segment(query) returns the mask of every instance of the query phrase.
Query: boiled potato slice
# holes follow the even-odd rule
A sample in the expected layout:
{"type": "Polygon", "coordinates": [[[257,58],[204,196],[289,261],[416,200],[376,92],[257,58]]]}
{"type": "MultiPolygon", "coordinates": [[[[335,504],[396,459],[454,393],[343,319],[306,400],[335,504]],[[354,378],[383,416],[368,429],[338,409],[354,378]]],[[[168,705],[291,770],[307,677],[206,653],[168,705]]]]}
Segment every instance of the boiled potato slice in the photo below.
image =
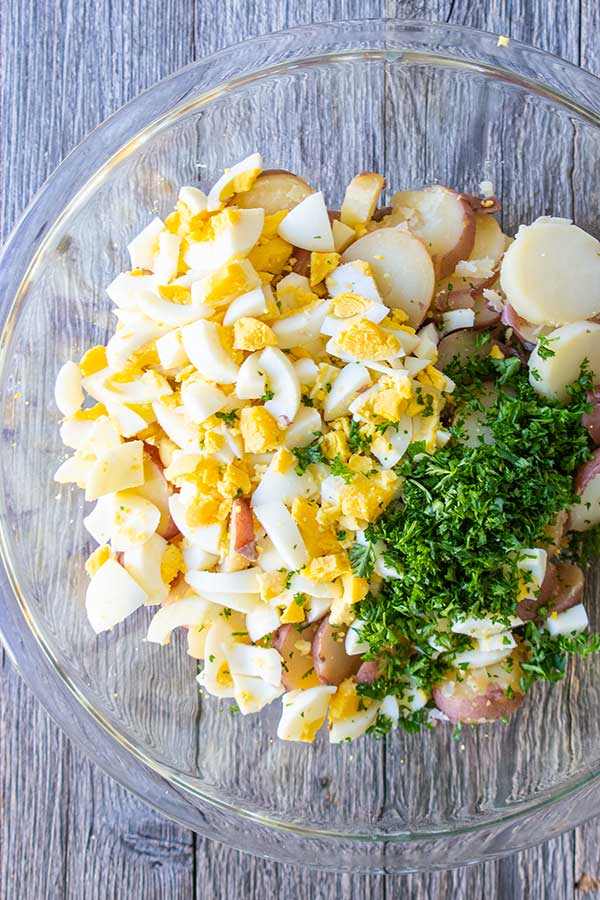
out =
{"type": "Polygon", "coordinates": [[[304,179],[285,170],[265,170],[256,180],[251,188],[247,191],[237,194],[234,199],[235,205],[241,208],[263,208],[266,216],[284,209],[292,209],[313,192],[313,190],[304,179]]]}
{"type": "Polygon", "coordinates": [[[352,228],[363,225],[370,220],[375,210],[381,192],[385,184],[385,179],[377,173],[368,172],[359,174],[353,178],[347,187],[341,209],[341,222],[352,228]]]}
{"type": "Polygon", "coordinates": [[[424,319],[432,300],[435,283],[434,267],[430,256],[422,242],[408,231],[404,225],[392,228],[383,228],[366,235],[355,242],[346,250],[342,257],[342,263],[358,260],[367,261],[371,266],[380,292],[386,305],[390,307],[403,309],[409,317],[409,324],[416,328],[424,319]]]}
{"type": "Polygon", "coordinates": [[[567,220],[542,217],[529,226],[521,226],[515,240],[507,250],[501,266],[501,286],[510,304],[521,317],[534,324],[546,323],[560,325],[592,318],[600,312],[600,242],[567,220]]]}
{"type": "Polygon", "coordinates": [[[592,458],[580,466],[577,472],[575,480],[575,490],[580,498],[580,503],[574,505],[570,510],[569,527],[576,531],[585,531],[600,523],[600,447],[593,452],[592,458]]]}
{"type": "Polygon", "coordinates": [[[549,398],[556,398],[564,402],[568,397],[566,386],[572,383],[579,377],[581,364],[587,359],[591,369],[594,383],[600,381],[600,324],[586,321],[578,321],[565,325],[550,332],[545,339],[550,356],[543,349],[541,356],[539,341],[529,357],[530,383],[538,393],[549,398]]]}
{"type": "Polygon", "coordinates": [[[476,230],[476,217],[471,205],[458,193],[440,185],[435,185],[420,191],[408,191],[395,194],[392,200],[394,212],[399,207],[407,210],[407,221],[411,232],[423,241],[434,261],[437,278],[441,279],[453,272],[458,262],[469,258],[474,245],[476,230]]]}
{"type": "Polygon", "coordinates": [[[433,697],[436,707],[446,714],[452,723],[478,724],[493,721],[512,714],[524,699],[520,687],[520,678],[524,674],[520,664],[525,654],[520,646],[514,650],[509,658],[512,662],[505,660],[487,667],[469,670],[465,673],[454,674],[433,689],[433,697]]]}

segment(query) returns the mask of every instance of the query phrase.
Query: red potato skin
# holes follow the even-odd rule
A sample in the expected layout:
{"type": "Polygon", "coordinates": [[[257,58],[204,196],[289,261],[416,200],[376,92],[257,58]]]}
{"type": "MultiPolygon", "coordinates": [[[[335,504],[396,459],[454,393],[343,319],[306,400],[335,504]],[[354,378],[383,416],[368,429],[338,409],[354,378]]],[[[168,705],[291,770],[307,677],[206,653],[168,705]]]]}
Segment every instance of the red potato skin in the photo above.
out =
{"type": "Polygon", "coordinates": [[[357,672],[355,678],[356,683],[363,684],[372,684],[378,675],[379,664],[377,660],[370,660],[362,663],[357,672]]]}
{"type": "Polygon", "coordinates": [[[587,395],[587,400],[593,407],[592,411],[588,413],[584,413],[582,417],[582,424],[587,430],[595,446],[600,446],[600,386],[595,386],[593,390],[589,391],[587,395]]]}
{"type": "Polygon", "coordinates": [[[302,248],[294,247],[293,252],[293,257],[296,261],[292,269],[293,272],[302,276],[308,277],[310,273],[311,252],[302,248]]]}
{"type": "Polygon", "coordinates": [[[485,669],[470,670],[460,676],[463,680],[459,682],[455,673],[433,688],[433,699],[438,709],[445,713],[452,723],[479,724],[495,721],[500,718],[511,715],[520,706],[524,695],[520,692],[519,685],[523,671],[520,664],[526,657],[525,651],[519,645],[511,655],[513,662],[510,670],[506,668],[507,660],[485,669]],[[506,697],[506,690],[509,686],[515,695],[506,697]],[[452,683],[455,688],[450,694],[447,689],[452,683]]]}
{"type": "MultiPolygon", "coordinates": [[[[464,259],[468,259],[474,244],[476,227],[475,214],[472,206],[463,195],[446,187],[443,189],[457,196],[463,207],[464,225],[460,238],[457,244],[443,255],[434,257],[434,262],[438,281],[453,273],[458,263],[464,259]]],[[[439,187],[445,187],[440,185],[425,190],[432,190],[439,187]]]]}
{"type": "MultiPolygon", "coordinates": [[[[158,524],[157,533],[166,540],[170,541],[181,535],[181,533],[175,524],[170,514],[165,524],[158,524]]],[[[165,467],[161,459],[158,448],[148,443],[144,442],[144,450],[160,474],[163,475],[165,467]]],[[[173,487],[167,483],[168,491],[171,495],[174,491],[173,487]]]]}
{"type": "Polygon", "coordinates": [[[584,590],[584,574],[580,567],[574,564],[566,562],[559,562],[556,567],[556,587],[555,592],[550,604],[553,611],[558,613],[563,612],[582,602],[584,590]]]}
{"type": "Polygon", "coordinates": [[[381,207],[375,210],[372,216],[372,221],[376,222],[380,222],[386,217],[392,214],[393,209],[390,205],[386,207],[381,207]]]}
{"type": "Polygon", "coordinates": [[[553,563],[548,561],[545,576],[538,596],[534,598],[525,598],[518,603],[516,609],[516,615],[520,617],[523,621],[531,621],[535,619],[539,609],[544,606],[549,606],[556,592],[557,586],[557,566],[553,563]]]}
{"type": "Polygon", "coordinates": [[[489,198],[481,198],[471,194],[462,193],[461,195],[464,200],[469,203],[474,212],[478,214],[493,214],[497,213],[502,209],[498,198],[494,196],[489,198]]]}
{"type": "Polygon", "coordinates": [[[250,504],[248,498],[242,497],[234,500],[231,516],[232,547],[234,551],[249,561],[254,562],[258,559],[258,554],[255,537],[254,524],[250,504]]]}
{"type": "Polygon", "coordinates": [[[600,475],[600,447],[592,451],[592,458],[581,465],[576,473],[574,486],[576,494],[581,495],[591,481],[600,475]]]}
{"type": "Polygon", "coordinates": [[[165,467],[160,456],[159,449],[155,446],[144,441],[144,450],[145,452],[160,471],[162,475],[165,467]]]}
{"type": "Polygon", "coordinates": [[[334,635],[338,634],[342,638],[346,630],[338,626],[331,626],[328,615],[321,622],[313,640],[313,662],[315,671],[321,683],[331,685],[338,685],[343,681],[357,673],[361,665],[361,660],[359,656],[350,656],[346,653],[343,639],[336,640],[334,635]]]}
{"type": "Polygon", "coordinates": [[[537,341],[537,337],[534,332],[536,328],[518,315],[512,306],[506,304],[502,312],[502,323],[511,328],[518,339],[529,352],[533,349],[537,341]]]}
{"type": "Polygon", "coordinates": [[[310,668],[314,668],[311,656],[302,656],[295,648],[295,644],[300,640],[308,640],[312,645],[316,633],[320,625],[320,621],[307,625],[299,626],[299,631],[295,624],[285,624],[280,626],[274,634],[271,640],[271,646],[279,652],[283,659],[282,672],[282,682],[286,690],[305,689],[316,686],[321,683],[315,672],[310,672],[310,668]]]}

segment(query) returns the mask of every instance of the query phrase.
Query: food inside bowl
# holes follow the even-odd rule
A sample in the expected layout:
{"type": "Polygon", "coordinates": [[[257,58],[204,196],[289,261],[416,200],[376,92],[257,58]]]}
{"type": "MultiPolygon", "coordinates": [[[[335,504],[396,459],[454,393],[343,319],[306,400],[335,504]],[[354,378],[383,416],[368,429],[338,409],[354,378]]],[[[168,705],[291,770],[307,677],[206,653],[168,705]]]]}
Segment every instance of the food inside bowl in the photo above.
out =
{"type": "Polygon", "coordinates": [[[542,217],[507,238],[494,214],[500,209],[488,183],[478,198],[440,185],[397,193],[382,207],[383,176],[362,172],[350,181],[339,211],[328,210],[324,195],[295,173],[264,169],[256,152],[224,173],[208,193],[183,186],[175,209],[164,221],[156,217],[128,246],[132,266],[106,288],[118,321],[113,337],[60,369],[55,386],[63,440],[74,452],[56,471],[56,481],[76,484],[95,505],[83,522],[98,546],[88,559],[87,617],[97,633],[116,627],[142,606],[154,606],[146,640],[167,645],[175,628],[186,627],[189,655],[204,662],[198,680],[205,692],[232,701],[247,715],[282,697],[279,738],[311,742],[327,718],[331,742],[446,722],[475,724],[511,715],[535,679],[559,680],[568,654],[598,650],[583,603],[584,568],[599,543],[600,498],[600,243],[566,219],[542,217]]]}

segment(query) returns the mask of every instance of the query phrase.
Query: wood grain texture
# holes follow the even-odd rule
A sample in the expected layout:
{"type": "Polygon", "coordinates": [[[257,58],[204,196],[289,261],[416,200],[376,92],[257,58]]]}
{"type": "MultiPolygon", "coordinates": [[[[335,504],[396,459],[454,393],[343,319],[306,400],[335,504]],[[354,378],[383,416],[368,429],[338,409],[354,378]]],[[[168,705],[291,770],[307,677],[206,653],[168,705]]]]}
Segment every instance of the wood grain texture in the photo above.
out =
{"type": "MultiPolygon", "coordinates": [[[[565,900],[574,896],[576,886],[592,886],[589,897],[600,896],[593,886],[600,877],[600,819],[542,846],[500,861],[450,872],[392,878],[324,875],[311,871],[257,860],[197,837],[157,815],[91,765],[46,716],[0,650],[0,900],[79,898],[239,900],[274,898],[324,900],[366,898],[374,900],[493,900],[565,900]]],[[[308,0],[303,4],[276,0],[129,0],[6,0],[0,7],[0,233],[3,238],[49,172],[90,129],[143,89],[186,63],[246,37],[313,21],[380,15],[437,19],[512,35],[547,49],[600,75],[600,7],[597,0],[555,0],[550,6],[541,0],[399,0],[308,0]]],[[[415,178],[423,170],[423,160],[409,160],[415,178]]],[[[557,156],[557,167],[567,170],[569,160],[557,156]]]]}

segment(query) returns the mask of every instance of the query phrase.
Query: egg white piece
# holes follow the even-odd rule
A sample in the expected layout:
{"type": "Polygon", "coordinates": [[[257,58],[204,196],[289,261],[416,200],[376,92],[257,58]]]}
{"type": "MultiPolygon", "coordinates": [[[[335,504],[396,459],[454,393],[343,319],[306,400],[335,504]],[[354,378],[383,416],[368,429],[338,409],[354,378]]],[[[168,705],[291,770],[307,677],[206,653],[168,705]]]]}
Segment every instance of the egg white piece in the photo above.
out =
{"type": "Polygon", "coordinates": [[[165,224],[160,218],[156,217],[129,243],[127,248],[130,256],[131,264],[132,269],[140,268],[141,269],[153,270],[155,258],[159,250],[159,235],[167,230],[165,224]]]}
{"type": "Polygon", "coordinates": [[[352,398],[362,390],[371,384],[371,378],[368,370],[363,366],[357,363],[350,363],[342,368],[334,382],[331,390],[326,397],[324,407],[324,417],[326,421],[339,417],[347,411],[352,398]]]}
{"type": "Polygon", "coordinates": [[[256,642],[262,638],[276,631],[280,624],[278,611],[274,607],[262,603],[246,614],[246,626],[250,640],[256,642]]]}
{"type": "Polygon", "coordinates": [[[307,344],[319,339],[322,326],[330,304],[328,300],[317,302],[302,308],[296,312],[292,312],[277,320],[272,324],[272,329],[275,334],[280,350],[289,349],[295,347],[303,347],[307,350],[307,344]]]}
{"type": "Polygon", "coordinates": [[[78,366],[73,361],[68,361],[62,366],[57,375],[55,383],[55,401],[59,410],[64,417],[69,417],[75,414],[81,407],[84,400],[84,396],[82,388],[82,375],[78,366]]]}
{"type": "Polygon", "coordinates": [[[154,275],[150,275],[132,274],[128,272],[122,272],[106,287],[106,292],[113,303],[119,308],[133,310],[137,308],[140,296],[149,293],[155,293],[160,280],[154,275]]]}
{"type": "Polygon", "coordinates": [[[353,741],[365,733],[370,726],[374,724],[380,709],[380,703],[372,701],[370,705],[364,710],[358,712],[354,715],[347,718],[330,723],[329,738],[330,743],[336,744],[348,740],[353,741]]]}
{"type": "Polygon", "coordinates": [[[494,665],[509,656],[512,651],[512,647],[508,646],[491,651],[484,651],[477,646],[476,648],[464,651],[455,655],[452,660],[452,665],[457,668],[462,667],[466,667],[470,669],[476,669],[494,665]]]}
{"type": "Polygon", "coordinates": [[[359,619],[355,619],[348,629],[345,639],[345,648],[346,652],[349,656],[358,655],[362,655],[368,651],[369,647],[369,643],[360,639],[360,632],[364,625],[364,621],[359,619]]]}
{"type": "Polygon", "coordinates": [[[337,505],[340,499],[341,492],[345,485],[345,481],[341,476],[329,475],[321,481],[321,503],[332,505],[337,505]]]}
{"type": "Polygon", "coordinates": [[[452,309],[442,314],[442,327],[440,332],[441,336],[448,334],[453,331],[464,329],[473,328],[475,323],[475,316],[474,309],[452,309]]]}
{"type": "Polygon", "coordinates": [[[166,325],[159,325],[137,310],[129,313],[131,319],[122,325],[109,340],[106,346],[107,361],[112,370],[119,371],[126,367],[129,357],[143,346],[165,334],[171,327],[166,325]]]}
{"type": "Polygon", "coordinates": [[[60,425],[60,435],[62,443],[66,446],[72,449],[80,449],[87,441],[94,423],[94,420],[87,420],[67,419],[60,425]]]}
{"type": "Polygon", "coordinates": [[[96,542],[100,545],[107,544],[110,540],[113,522],[113,500],[110,494],[99,498],[91,512],[83,519],[84,526],[96,542]]]}
{"type": "Polygon", "coordinates": [[[174,493],[169,499],[169,508],[172,519],[179,530],[192,545],[197,546],[206,552],[218,557],[221,540],[223,533],[223,526],[219,523],[213,525],[195,526],[188,526],[186,518],[186,508],[180,494],[174,493]]]}
{"type": "Polygon", "coordinates": [[[191,241],[184,257],[184,261],[194,272],[199,273],[201,277],[213,272],[233,259],[246,256],[257,242],[262,232],[264,221],[264,209],[238,209],[236,213],[236,223],[223,231],[218,237],[208,241],[191,241]]]}
{"type": "Polygon", "coordinates": [[[223,609],[233,610],[238,613],[245,615],[258,609],[263,605],[258,593],[237,593],[218,592],[208,591],[195,586],[200,582],[199,576],[205,573],[199,572],[191,572],[186,574],[186,582],[205,598],[215,605],[223,609]]]}
{"type": "Polygon", "coordinates": [[[236,395],[240,400],[257,399],[261,398],[264,394],[266,389],[266,380],[265,373],[261,366],[261,351],[256,351],[248,356],[240,366],[238,371],[235,390],[236,395]]]}
{"type": "Polygon", "coordinates": [[[197,597],[183,599],[163,607],[155,614],[150,623],[146,637],[147,641],[164,645],[169,644],[171,637],[172,631],[179,627],[188,626],[201,626],[209,621],[213,621],[217,614],[210,601],[197,597]]]}
{"type": "Polygon", "coordinates": [[[207,633],[204,650],[204,666],[197,678],[198,683],[214,696],[225,698],[233,698],[235,693],[234,685],[223,649],[224,644],[233,643],[232,630],[222,617],[218,617],[210,626],[207,633]]]}
{"type": "Polygon", "coordinates": [[[178,199],[185,204],[193,216],[206,211],[207,207],[207,195],[200,189],[194,186],[182,186],[179,192],[178,199]]]}
{"type": "Polygon", "coordinates": [[[144,482],[143,463],[143,443],[139,441],[128,441],[102,454],[95,462],[91,468],[86,481],[86,500],[91,501],[103,495],[141,486],[144,482]]]}
{"type": "Polygon", "coordinates": [[[551,636],[565,635],[565,636],[584,631],[588,628],[589,624],[587,613],[583,604],[579,604],[555,615],[551,615],[546,621],[546,627],[551,636]]]}
{"type": "Polygon", "coordinates": [[[159,401],[152,404],[153,411],[158,423],[170,439],[181,449],[194,450],[200,450],[200,438],[197,427],[187,421],[182,407],[172,408],[159,401]]]}
{"type": "Polygon", "coordinates": [[[314,408],[302,407],[299,410],[293,422],[287,429],[284,435],[283,444],[286,448],[305,447],[314,440],[315,434],[323,431],[323,424],[318,410],[314,408]]]}
{"type": "Polygon", "coordinates": [[[257,576],[260,570],[255,567],[240,571],[228,573],[220,572],[205,572],[187,573],[186,582],[189,576],[193,575],[193,581],[188,581],[194,589],[202,593],[206,592],[226,594],[259,594],[259,584],[257,576]]]}
{"type": "Polygon", "coordinates": [[[262,570],[266,572],[273,572],[285,568],[284,562],[271,540],[267,537],[259,543],[259,563],[262,570]]]}
{"type": "Polygon", "coordinates": [[[311,597],[305,607],[306,622],[310,624],[320,620],[328,613],[331,607],[331,599],[327,598],[311,597]]]}
{"type": "Polygon", "coordinates": [[[356,260],[338,266],[326,279],[326,285],[330,296],[334,297],[342,293],[354,293],[383,306],[384,311],[386,316],[389,310],[384,304],[375,280],[369,270],[368,264],[360,260],[356,260]]]}
{"type": "Polygon", "coordinates": [[[155,344],[160,363],[163,368],[167,370],[185,367],[189,362],[187,355],[184,350],[180,331],[175,329],[157,339],[155,344]]]}
{"type": "Polygon", "coordinates": [[[400,711],[397,698],[393,695],[387,695],[381,703],[380,710],[380,714],[391,720],[393,729],[396,729],[400,716],[400,711]]]}
{"type": "Polygon", "coordinates": [[[239,368],[222,344],[220,339],[219,328],[216,323],[200,320],[186,326],[182,330],[182,340],[185,351],[191,362],[206,380],[224,384],[231,384],[235,382],[238,374],[239,368]]]}
{"type": "Polygon", "coordinates": [[[405,677],[406,686],[401,694],[397,695],[397,700],[400,708],[404,711],[415,712],[424,707],[429,699],[428,695],[420,688],[417,687],[415,679],[409,676],[405,677]]]}
{"type": "Polygon", "coordinates": [[[252,496],[252,506],[259,506],[274,502],[280,502],[284,504],[291,504],[296,497],[303,497],[307,498],[317,493],[318,489],[317,483],[311,472],[307,470],[301,475],[296,474],[294,466],[290,466],[283,474],[276,470],[276,462],[272,461],[252,496]]]}
{"type": "Polygon", "coordinates": [[[547,565],[548,555],[546,550],[542,548],[529,548],[521,550],[519,559],[517,563],[517,568],[529,574],[529,582],[526,589],[534,596],[541,585],[545,577],[547,565]]]}
{"type": "Polygon", "coordinates": [[[234,684],[234,698],[242,715],[256,713],[281,695],[284,690],[283,686],[274,686],[260,678],[236,674],[232,676],[234,684]]]}
{"type": "Polygon", "coordinates": [[[281,278],[276,287],[276,293],[277,303],[279,307],[284,314],[298,307],[297,299],[299,294],[306,293],[311,293],[310,283],[307,277],[293,271],[281,278]]]}
{"type": "Polygon", "coordinates": [[[298,411],[300,404],[300,382],[292,364],[286,355],[279,349],[272,347],[268,347],[261,351],[259,359],[261,370],[265,373],[270,389],[274,395],[270,400],[266,401],[264,405],[268,412],[276,419],[282,419],[288,424],[292,422],[298,411]]]}
{"type": "Polygon", "coordinates": [[[514,649],[516,646],[516,642],[510,630],[506,630],[487,636],[480,636],[478,639],[478,648],[485,652],[491,652],[508,648],[514,649]]]}
{"type": "Polygon", "coordinates": [[[160,520],[160,510],[150,501],[132,491],[121,490],[113,495],[113,522],[111,534],[111,544],[114,550],[118,552],[129,550],[150,540],[157,528],[160,520]]]}
{"type": "Polygon", "coordinates": [[[406,373],[413,377],[426,368],[431,364],[433,357],[430,359],[425,357],[423,358],[418,358],[410,356],[406,356],[403,361],[403,365],[406,370],[406,373]]]}
{"type": "Polygon", "coordinates": [[[318,375],[318,367],[312,359],[308,358],[302,358],[295,361],[293,365],[301,385],[313,385],[318,375]]]}
{"type": "Polygon", "coordinates": [[[165,601],[169,593],[169,585],[165,584],[161,576],[161,561],[168,542],[158,534],[153,534],[149,540],[142,544],[138,544],[127,550],[124,554],[123,564],[126,570],[144,590],[147,595],[149,604],[158,605],[165,601]]]}
{"type": "Polygon", "coordinates": [[[64,461],[55,472],[53,478],[55,482],[62,484],[74,483],[81,488],[85,488],[90,472],[95,463],[94,458],[87,457],[78,452],[64,461]]]}
{"type": "Polygon", "coordinates": [[[296,570],[308,564],[309,560],[309,555],[297,525],[290,513],[282,502],[272,502],[261,506],[254,506],[254,514],[264,528],[277,551],[283,560],[286,567],[291,570],[296,570]]]}
{"type": "Polygon", "coordinates": [[[289,591],[292,596],[297,593],[303,593],[310,597],[334,599],[341,597],[342,593],[342,588],[339,581],[321,582],[316,581],[300,574],[296,574],[291,578],[289,591]]]}
{"type": "Polygon", "coordinates": [[[413,427],[412,419],[404,413],[399,419],[397,427],[390,427],[373,441],[371,452],[385,469],[391,468],[397,464],[406,452],[412,439],[413,427]]]}
{"type": "Polygon", "coordinates": [[[267,303],[264,288],[260,286],[243,294],[232,301],[228,307],[222,322],[226,326],[232,325],[242,317],[254,317],[264,315],[267,310],[267,303]]]}
{"type": "Polygon", "coordinates": [[[150,319],[160,325],[174,327],[187,325],[199,319],[212,315],[213,309],[206,304],[176,303],[166,300],[155,294],[148,292],[140,295],[137,308],[150,319]]]}
{"type": "Polygon", "coordinates": [[[282,713],[277,730],[277,737],[283,740],[295,740],[312,739],[313,728],[319,727],[323,724],[328,709],[330,698],[338,689],[334,686],[323,685],[304,690],[294,690],[283,695],[282,702],[282,713]]]}
{"type": "Polygon", "coordinates": [[[177,274],[181,241],[181,237],[168,231],[164,231],[159,234],[158,243],[158,250],[154,262],[154,273],[161,284],[167,284],[174,279],[177,274]]]}
{"type": "Polygon", "coordinates": [[[87,589],[85,602],[88,619],[94,631],[98,634],[113,627],[121,622],[147,601],[147,596],[144,591],[125,569],[114,560],[109,558],[100,568],[91,579],[87,589]]]}
{"type": "Polygon", "coordinates": [[[185,537],[182,542],[181,546],[185,567],[187,571],[210,569],[219,561],[219,555],[208,552],[198,545],[190,543],[185,537]]]}
{"type": "Polygon", "coordinates": [[[297,247],[311,251],[320,251],[325,252],[334,251],[334,241],[327,210],[322,192],[317,192],[308,196],[290,211],[281,222],[278,229],[280,237],[297,247]]]}
{"type": "Polygon", "coordinates": [[[188,379],[181,385],[181,399],[184,412],[191,421],[197,424],[201,424],[218,411],[222,409],[227,400],[226,395],[216,387],[202,380],[196,380],[192,381],[188,379]]]}
{"type": "Polygon", "coordinates": [[[223,651],[228,661],[230,671],[233,676],[240,675],[260,678],[277,688],[281,685],[282,662],[279,652],[272,648],[266,648],[245,644],[238,643],[223,646],[223,651]]]}
{"type": "Polygon", "coordinates": [[[242,175],[248,174],[257,176],[263,170],[263,163],[261,154],[255,152],[225,171],[209,192],[207,200],[207,211],[216,211],[220,209],[222,205],[234,192],[234,181],[242,175]]]}

